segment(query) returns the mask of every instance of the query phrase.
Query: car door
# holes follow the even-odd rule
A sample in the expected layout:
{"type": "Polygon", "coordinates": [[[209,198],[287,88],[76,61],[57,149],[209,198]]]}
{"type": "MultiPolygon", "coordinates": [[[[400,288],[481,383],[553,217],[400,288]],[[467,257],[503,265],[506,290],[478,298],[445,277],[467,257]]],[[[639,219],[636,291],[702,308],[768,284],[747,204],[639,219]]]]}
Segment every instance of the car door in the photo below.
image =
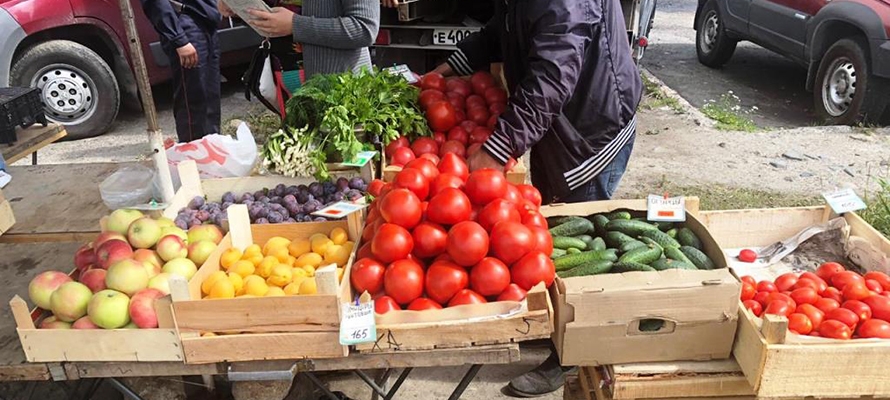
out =
{"type": "Polygon", "coordinates": [[[806,39],[807,23],[819,7],[819,3],[827,0],[752,0],[749,21],[749,32],[753,40],[757,43],[796,60],[803,60],[806,39]]]}
{"type": "Polygon", "coordinates": [[[741,34],[744,36],[748,34],[748,21],[750,14],[752,0],[725,0],[726,7],[724,21],[727,30],[741,34]]]}

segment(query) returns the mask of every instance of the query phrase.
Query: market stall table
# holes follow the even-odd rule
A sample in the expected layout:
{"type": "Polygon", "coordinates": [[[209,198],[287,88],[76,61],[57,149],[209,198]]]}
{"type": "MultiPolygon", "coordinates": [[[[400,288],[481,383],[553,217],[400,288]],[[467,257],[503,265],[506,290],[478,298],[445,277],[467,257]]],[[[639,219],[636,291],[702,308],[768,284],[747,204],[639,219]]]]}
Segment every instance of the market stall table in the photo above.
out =
{"type": "Polygon", "coordinates": [[[53,124],[46,126],[35,125],[17,132],[17,141],[9,145],[1,145],[3,158],[9,165],[31,154],[32,158],[32,165],[37,165],[37,151],[46,146],[65,137],[67,133],[63,125],[53,124]]]}

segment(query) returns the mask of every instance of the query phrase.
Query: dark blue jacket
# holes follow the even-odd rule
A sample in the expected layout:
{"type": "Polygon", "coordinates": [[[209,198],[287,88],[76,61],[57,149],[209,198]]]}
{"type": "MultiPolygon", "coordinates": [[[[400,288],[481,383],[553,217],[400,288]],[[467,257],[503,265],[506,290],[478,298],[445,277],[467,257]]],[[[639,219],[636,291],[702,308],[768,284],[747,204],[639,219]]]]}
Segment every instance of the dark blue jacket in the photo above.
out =
{"type": "Polygon", "coordinates": [[[507,110],[501,115],[493,134],[482,148],[504,164],[509,157],[518,158],[531,148],[532,178],[547,202],[563,197],[601,172],[635,133],[635,116],[642,92],[641,78],[632,57],[623,14],[619,0],[496,0],[495,17],[478,33],[470,36],[457,45],[459,50],[450,56],[448,63],[458,74],[468,75],[478,70],[487,70],[492,62],[503,62],[510,95],[507,110]]]}
{"type": "MultiPolygon", "coordinates": [[[[141,0],[143,10],[163,41],[172,44],[176,49],[189,43],[189,39],[180,25],[177,12],[169,0],[141,0]]],[[[178,0],[178,2],[184,4],[185,8],[183,12],[192,18],[203,28],[209,31],[215,31],[221,19],[216,0],[178,0]]]]}

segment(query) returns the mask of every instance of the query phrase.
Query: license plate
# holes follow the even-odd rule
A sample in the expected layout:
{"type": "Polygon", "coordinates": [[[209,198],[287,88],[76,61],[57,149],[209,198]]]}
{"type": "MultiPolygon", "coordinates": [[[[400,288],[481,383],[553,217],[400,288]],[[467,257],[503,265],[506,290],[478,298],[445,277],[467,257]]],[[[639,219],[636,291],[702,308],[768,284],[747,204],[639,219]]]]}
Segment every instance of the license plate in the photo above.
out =
{"type": "Polygon", "coordinates": [[[466,29],[435,29],[433,32],[433,44],[436,45],[453,46],[455,45],[474,32],[466,29]]]}

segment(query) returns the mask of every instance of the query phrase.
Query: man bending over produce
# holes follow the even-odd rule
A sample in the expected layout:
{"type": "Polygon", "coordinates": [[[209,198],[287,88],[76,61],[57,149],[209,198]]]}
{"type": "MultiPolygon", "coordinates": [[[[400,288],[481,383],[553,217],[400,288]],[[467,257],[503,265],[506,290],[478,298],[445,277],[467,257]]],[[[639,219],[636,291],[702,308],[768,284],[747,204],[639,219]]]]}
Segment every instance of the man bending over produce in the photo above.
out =
{"type": "MultiPolygon", "coordinates": [[[[508,106],[497,122],[493,134],[483,146],[484,151],[476,152],[469,160],[471,170],[490,168],[502,170],[510,157],[518,158],[531,149],[531,176],[533,184],[541,191],[545,202],[578,202],[608,199],[613,195],[626,168],[634,144],[636,121],[635,113],[641,96],[642,82],[631,56],[622,9],[618,0],[527,0],[523,1],[497,1],[494,17],[481,31],[468,37],[457,45],[459,49],[436,71],[445,75],[467,75],[490,68],[490,63],[503,62],[510,95],[508,106]]],[[[514,394],[525,397],[542,395],[556,390],[564,384],[566,369],[561,368],[555,352],[536,369],[511,381],[508,387],[514,394]]]]}

